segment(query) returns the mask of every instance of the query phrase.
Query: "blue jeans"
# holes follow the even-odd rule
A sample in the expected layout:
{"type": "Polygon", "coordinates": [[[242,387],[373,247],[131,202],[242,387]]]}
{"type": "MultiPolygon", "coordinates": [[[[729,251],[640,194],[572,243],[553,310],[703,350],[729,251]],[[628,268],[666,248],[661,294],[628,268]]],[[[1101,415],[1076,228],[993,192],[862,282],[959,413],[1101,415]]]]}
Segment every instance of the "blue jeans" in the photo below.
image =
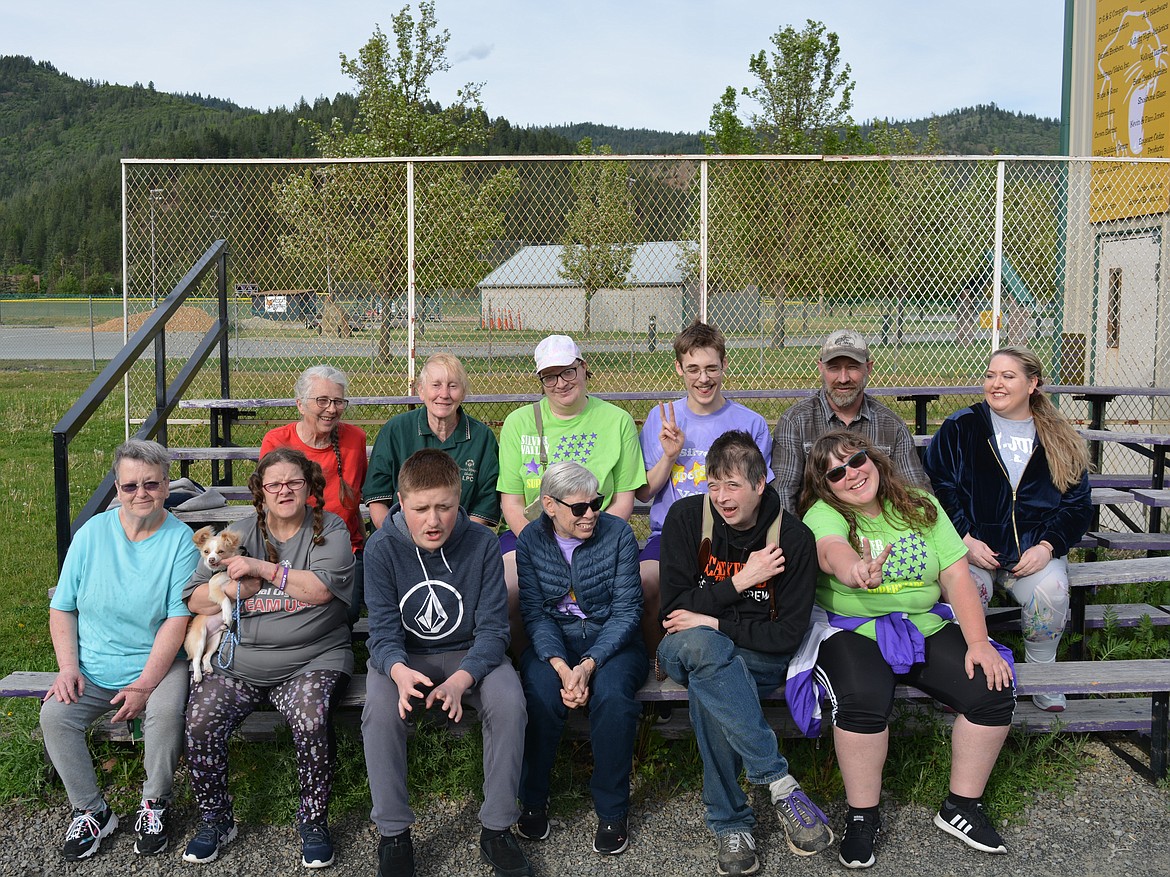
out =
{"type": "MultiPolygon", "coordinates": [[[[596,813],[601,820],[624,819],[628,811],[634,739],[641,708],[634,695],[647,678],[648,662],[640,635],[635,631],[634,640],[623,647],[594,671],[590,681],[589,715],[593,765],[590,787],[596,813]]],[[[544,808],[549,800],[550,775],[568,712],[562,699],[560,678],[548,662],[537,657],[530,645],[520,657],[520,669],[529,715],[525,738],[525,752],[520,785],[520,801],[523,808],[544,808]]],[[[574,667],[596,639],[597,632],[587,636],[577,634],[578,626],[562,627],[566,662],[574,667]]]]}
{"type": "Polygon", "coordinates": [[[703,790],[707,825],[718,836],[752,829],[756,818],[738,781],[741,769],[746,771],[748,782],[762,786],[788,775],[788,763],[778,750],[777,737],[764,718],[759,698],[774,691],[784,680],[790,656],[769,654],[738,647],[727,635],[708,627],[698,627],[665,636],[658,647],[659,665],[675,681],[688,688],[690,718],[704,767],[703,790]]]}

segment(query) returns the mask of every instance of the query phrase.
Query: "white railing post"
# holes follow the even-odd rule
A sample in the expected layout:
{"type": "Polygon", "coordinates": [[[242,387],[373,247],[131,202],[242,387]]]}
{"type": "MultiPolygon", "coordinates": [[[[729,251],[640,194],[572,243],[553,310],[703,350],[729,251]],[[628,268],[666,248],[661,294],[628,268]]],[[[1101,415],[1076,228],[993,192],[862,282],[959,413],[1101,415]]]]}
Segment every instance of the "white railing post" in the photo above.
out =
{"type": "Polygon", "coordinates": [[[699,234],[700,261],[699,272],[699,317],[702,322],[707,323],[708,285],[708,161],[704,159],[700,165],[700,211],[699,234]]]}
{"type": "Polygon", "coordinates": [[[997,165],[994,253],[993,258],[993,278],[992,336],[991,352],[1000,348],[1000,323],[1002,307],[1003,224],[1004,212],[1005,162],[1001,159],[997,165]]]}
{"type": "Polygon", "coordinates": [[[406,394],[414,394],[415,366],[416,292],[415,265],[415,230],[414,161],[407,161],[407,289],[408,297],[407,334],[408,356],[408,381],[406,394]]]}

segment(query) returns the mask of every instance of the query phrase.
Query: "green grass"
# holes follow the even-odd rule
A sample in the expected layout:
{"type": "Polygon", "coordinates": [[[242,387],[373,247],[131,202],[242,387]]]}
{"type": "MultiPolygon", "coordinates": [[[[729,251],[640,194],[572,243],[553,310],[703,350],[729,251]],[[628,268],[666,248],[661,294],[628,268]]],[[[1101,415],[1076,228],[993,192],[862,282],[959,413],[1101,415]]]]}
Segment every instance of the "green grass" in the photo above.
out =
{"type": "MultiPolygon", "coordinates": [[[[0,458],[0,488],[6,496],[5,540],[0,540],[0,563],[10,572],[3,584],[4,613],[0,614],[0,675],[19,669],[54,670],[55,662],[48,632],[46,590],[56,580],[51,428],[94,377],[90,369],[58,363],[50,368],[9,368],[0,370],[0,422],[7,452],[0,458]]],[[[1015,817],[1042,790],[1067,788],[1086,759],[1079,737],[1011,735],[986,793],[993,811],[1006,818],[1015,817]]],[[[274,745],[232,743],[230,783],[241,819],[252,822],[290,822],[296,807],[295,760],[287,734],[274,745]]],[[[408,773],[412,796],[418,804],[440,797],[477,797],[482,783],[482,742],[477,728],[459,738],[424,726],[411,743],[408,773]]],[[[38,705],[26,699],[0,700],[0,800],[42,807],[64,807],[64,791],[46,783],[40,745],[35,735],[38,705]]],[[[894,738],[885,772],[885,789],[894,799],[936,806],[945,790],[949,768],[949,734],[939,725],[894,738]]],[[[657,799],[695,790],[701,787],[701,765],[693,738],[667,742],[649,724],[640,729],[634,791],[636,800],[657,799]]],[[[108,468],[113,448],[123,437],[120,396],[102,406],[92,423],[76,439],[70,450],[74,514],[108,468]]],[[[780,745],[794,772],[814,796],[823,801],[841,800],[843,792],[830,741],[784,740],[780,745]]],[[[131,744],[94,743],[101,782],[120,811],[133,810],[142,778],[141,749],[131,744]]],[[[564,815],[588,811],[589,748],[586,742],[565,740],[553,776],[554,811],[564,815]]],[[[343,727],[339,732],[340,764],[333,805],[334,816],[368,811],[369,795],[360,742],[353,731],[343,727]]],[[[1130,631],[1109,627],[1090,635],[1088,644],[1095,657],[1167,655],[1167,631],[1142,628],[1130,631]]],[[[1168,601],[1170,584],[1147,589],[1103,592],[1098,599],[1105,602],[1168,601]]],[[[205,444],[206,427],[185,427],[172,431],[173,443],[205,444]]],[[[180,769],[178,806],[192,807],[188,782],[180,769]]],[[[663,359],[647,357],[636,362],[651,372],[663,359]]]]}

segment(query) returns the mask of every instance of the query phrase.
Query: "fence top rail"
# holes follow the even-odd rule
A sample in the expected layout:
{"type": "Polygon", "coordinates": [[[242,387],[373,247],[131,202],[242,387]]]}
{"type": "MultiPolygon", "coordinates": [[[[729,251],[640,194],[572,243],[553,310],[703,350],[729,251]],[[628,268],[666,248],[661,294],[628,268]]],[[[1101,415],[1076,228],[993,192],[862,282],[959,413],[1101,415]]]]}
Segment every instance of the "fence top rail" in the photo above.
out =
{"type": "Polygon", "coordinates": [[[611,161],[659,162],[670,161],[708,162],[824,162],[882,163],[907,162],[954,163],[959,162],[988,164],[1005,163],[1123,163],[1127,165],[1168,163],[1170,159],[1162,157],[1145,158],[1104,156],[1004,155],[883,155],[764,154],[736,155],[696,154],[529,155],[427,156],[360,157],[340,158],[121,158],[122,165],[295,165],[443,163],[513,163],[611,161]]]}

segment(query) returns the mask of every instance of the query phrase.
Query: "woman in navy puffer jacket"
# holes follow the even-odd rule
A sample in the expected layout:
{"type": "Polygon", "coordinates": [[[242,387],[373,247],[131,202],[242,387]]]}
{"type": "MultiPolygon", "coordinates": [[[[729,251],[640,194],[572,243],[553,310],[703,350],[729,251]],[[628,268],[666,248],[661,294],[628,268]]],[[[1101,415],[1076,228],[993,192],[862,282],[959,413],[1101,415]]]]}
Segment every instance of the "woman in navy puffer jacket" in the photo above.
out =
{"type": "MultiPolygon", "coordinates": [[[[985,604],[995,584],[1004,587],[1022,607],[1025,658],[1031,662],[1054,662],[1069,606],[1066,554],[1084,534],[1092,519],[1091,492],[1088,480],[1089,457],[1085,443],[1042,391],[1043,377],[1040,360],[1028,349],[1009,347],[993,352],[984,378],[985,401],[959,411],[945,421],[927,449],[924,463],[937,497],[967,545],[970,568],[985,604]]],[[[1064,695],[1036,696],[1032,702],[1041,709],[1060,712],[1065,707],[1064,695]]]]}
{"type": "Polygon", "coordinates": [[[640,631],[642,600],[637,543],[628,522],[600,511],[602,501],[596,476],[580,464],[569,462],[550,465],[541,482],[542,517],[523,530],[516,545],[521,615],[531,643],[519,659],[529,716],[520,789],[521,816],[517,826],[522,837],[543,841],[550,832],[547,814],[550,774],[568,710],[588,706],[594,765],[590,787],[598,819],[593,850],[613,856],[628,846],[627,812],[634,740],[640,707],[633,696],[646,679],[649,666],[640,631]]]}

